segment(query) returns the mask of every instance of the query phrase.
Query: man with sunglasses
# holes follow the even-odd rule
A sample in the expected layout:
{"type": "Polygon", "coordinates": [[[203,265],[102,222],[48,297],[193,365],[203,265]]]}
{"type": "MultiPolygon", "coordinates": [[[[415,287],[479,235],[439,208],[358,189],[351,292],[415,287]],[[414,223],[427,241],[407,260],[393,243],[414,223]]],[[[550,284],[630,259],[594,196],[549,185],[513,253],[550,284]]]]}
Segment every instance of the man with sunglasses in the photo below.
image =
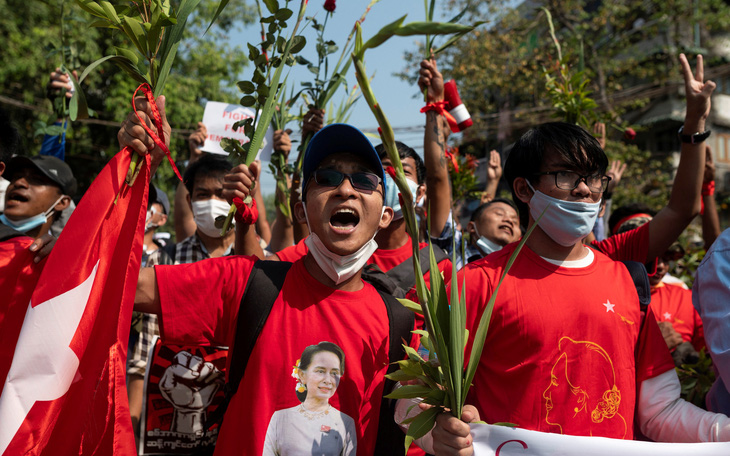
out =
{"type": "MultiPolygon", "coordinates": [[[[680,387],[671,358],[650,310],[642,326],[637,294],[633,280],[624,265],[586,246],[581,242],[591,231],[599,210],[602,192],[606,190],[608,159],[596,139],[581,127],[565,123],[547,123],[534,128],[517,140],[504,169],[516,202],[527,210],[529,226],[537,225],[500,286],[491,320],[490,329],[467,402],[462,421],[446,415],[439,416],[433,435],[435,454],[472,454],[468,421],[483,419],[487,422],[512,422],[525,429],[564,434],[634,439],[635,425],[651,440],[671,442],[730,441],[730,418],[706,412],[680,399],[680,387]]],[[[516,245],[512,244],[500,251],[465,267],[457,278],[457,284],[466,283],[467,328],[472,335],[516,245]]],[[[703,132],[715,83],[703,81],[701,57],[695,78],[684,55],[680,56],[688,101],[684,131],[703,132]]],[[[698,187],[701,179],[704,145],[690,143],[683,145],[683,152],[697,159],[698,187]]]]}
{"type": "MultiPolygon", "coordinates": [[[[363,266],[377,246],[373,240],[378,230],[388,227],[393,215],[392,209],[383,205],[384,173],[380,159],[367,138],[358,130],[348,125],[334,124],[324,128],[313,137],[304,155],[302,201],[294,208],[297,216],[306,219],[309,227],[308,254],[291,265],[250,354],[244,374],[223,418],[215,454],[262,454],[266,431],[273,412],[300,405],[293,390],[301,389],[292,378],[292,370],[304,348],[325,341],[334,343],[345,352],[346,366],[336,392],[324,410],[301,410],[304,417],[316,417],[323,424],[311,433],[311,441],[304,443],[306,448],[326,448],[326,443],[345,438],[335,426],[326,424],[327,416],[343,413],[355,418],[358,455],[375,453],[386,370],[389,363],[389,315],[381,295],[360,277],[363,266]],[[240,429],[246,429],[246,439],[240,439],[240,429]]],[[[236,336],[237,316],[256,261],[255,257],[238,256],[200,261],[191,265],[159,266],[140,270],[135,309],[159,314],[162,339],[202,345],[232,345],[236,336]]],[[[229,201],[251,195],[258,169],[254,166],[237,165],[225,178],[224,194],[229,201]]],[[[135,115],[131,113],[119,134],[121,146],[129,145],[141,153],[149,153],[147,137],[135,115]]],[[[325,395],[332,386],[321,385],[305,394],[325,395]]],[[[139,100],[137,105],[141,118],[149,118],[146,102],[139,100]]],[[[156,147],[152,151],[154,169],[164,155],[156,147]]],[[[195,365],[188,368],[194,378],[195,365]]]]}

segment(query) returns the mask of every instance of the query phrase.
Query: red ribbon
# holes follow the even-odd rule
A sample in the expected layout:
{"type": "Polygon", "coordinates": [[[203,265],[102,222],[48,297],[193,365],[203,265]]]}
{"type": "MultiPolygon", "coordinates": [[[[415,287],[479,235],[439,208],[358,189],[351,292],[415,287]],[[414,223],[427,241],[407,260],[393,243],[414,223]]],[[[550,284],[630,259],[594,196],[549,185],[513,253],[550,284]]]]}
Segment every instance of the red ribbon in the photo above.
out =
{"type": "Polygon", "coordinates": [[[459,169],[458,162],[455,155],[448,150],[445,150],[445,156],[450,160],[455,172],[458,173],[459,169]]]}
{"type": "Polygon", "coordinates": [[[237,222],[249,225],[256,223],[258,216],[258,212],[255,199],[251,198],[251,204],[250,208],[247,204],[245,204],[241,198],[233,198],[232,202],[236,206],[237,210],[235,214],[237,222]]]}
{"type": "Polygon", "coordinates": [[[428,104],[422,108],[421,108],[420,112],[423,113],[430,111],[435,111],[442,115],[446,118],[450,128],[453,133],[458,133],[460,130],[458,126],[458,123],[455,118],[451,115],[447,109],[449,105],[448,101],[442,100],[443,101],[433,102],[428,104]]]}
{"type": "Polygon", "coordinates": [[[141,125],[151,137],[157,146],[163,150],[167,157],[177,177],[182,181],[182,177],[171,156],[169,149],[164,142],[164,133],[162,125],[162,118],[157,107],[153,93],[150,87],[147,83],[142,83],[135,91],[133,97],[132,104],[135,115],[137,116],[141,125]],[[157,129],[157,134],[155,134],[137,112],[135,100],[139,90],[142,90],[149,103],[150,104],[154,122],[157,129]]]}
{"type": "Polygon", "coordinates": [[[704,196],[710,196],[714,195],[715,191],[715,182],[714,180],[706,183],[703,183],[701,191],[701,195],[704,196]]]}

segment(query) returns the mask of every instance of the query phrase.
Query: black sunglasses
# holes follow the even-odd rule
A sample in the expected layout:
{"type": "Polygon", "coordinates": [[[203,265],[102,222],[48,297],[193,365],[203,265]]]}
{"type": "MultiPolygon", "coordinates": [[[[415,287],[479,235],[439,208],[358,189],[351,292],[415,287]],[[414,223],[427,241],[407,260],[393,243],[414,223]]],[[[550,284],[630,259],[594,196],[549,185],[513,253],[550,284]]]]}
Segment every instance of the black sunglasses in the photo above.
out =
{"type": "Polygon", "coordinates": [[[314,180],[318,185],[326,187],[337,187],[342,183],[345,178],[348,178],[353,188],[362,191],[375,191],[381,183],[381,178],[373,173],[363,172],[358,172],[350,174],[345,173],[332,169],[319,169],[314,172],[314,180]]]}

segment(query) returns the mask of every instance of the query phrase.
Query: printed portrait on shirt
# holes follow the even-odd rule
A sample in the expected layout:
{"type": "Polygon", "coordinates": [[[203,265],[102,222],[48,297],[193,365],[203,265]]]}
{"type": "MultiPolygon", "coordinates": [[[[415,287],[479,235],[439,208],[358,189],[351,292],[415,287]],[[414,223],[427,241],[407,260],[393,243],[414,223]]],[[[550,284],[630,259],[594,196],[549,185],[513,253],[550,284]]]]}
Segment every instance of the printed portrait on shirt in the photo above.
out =
{"type": "Polygon", "coordinates": [[[294,407],[276,411],[272,416],[266,433],[263,456],[305,455],[320,456],[355,455],[357,444],[355,423],[353,418],[333,407],[329,400],[334,396],[345,373],[345,354],[339,346],[330,342],[324,341],[314,345],[307,346],[294,364],[292,374],[292,394],[296,394],[300,404],[294,407]]]}
{"type": "Polygon", "coordinates": [[[626,436],[626,422],[619,412],[621,401],[621,393],[617,386],[613,362],[605,350],[596,343],[585,341],[576,341],[568,337],[562,337],[558,343],[559,353],[552,367],[548,386],[543,393],[543,408],[546,424],[556,427],[554,432],[564,433],[566,427],[570,429],[569,433],[596,436],[616,436],[616,429],[619,436],[626,436]]]}

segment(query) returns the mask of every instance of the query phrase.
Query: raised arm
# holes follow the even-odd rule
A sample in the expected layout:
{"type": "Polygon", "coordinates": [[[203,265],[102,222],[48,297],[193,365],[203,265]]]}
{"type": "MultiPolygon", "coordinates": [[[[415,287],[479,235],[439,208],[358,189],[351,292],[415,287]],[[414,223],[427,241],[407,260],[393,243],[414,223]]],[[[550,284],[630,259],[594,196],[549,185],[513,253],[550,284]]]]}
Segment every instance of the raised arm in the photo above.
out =
{"type": "Polygon", "coordinates": [[[488,202],[496,198],[496,194],[499,182],[502,176],[503,170],[501,163],[501,158],[499,154],[496,150],[491,150],[488,158],[486,174],[487,174],[485,189],[482,194],[480,203],[483,204],[488,202]]]}
{"type": "MultiPolygon", "coordinates": [[[[176,239],[179,242],[194,234],[197,228],[192,211],[187,202],[188,191],[184,184],[180,181],[175,194],[175,199],[174,224],[176,239]]],[[[188,139],[189,157],[188,166],[198,160],[204,154],[200,148],[204,143],[207,136],[207,127],[200,121],[197,129],[188,139]]]]}
{"type": "MultiPolygon", "coordinates": [[[[272,225],[272,235],[269,250],[276,252],[293,244],[294,239],[292,217],[288,216],[281,212],[278,204],[289,204],[285,194],[277,184],[275,196],[275,202],[276,218],[272,225]]],[[[282,152],[287,160],[291,149],[290,130],[277,130],[274,134],[274,146],[275,150],[282,152]]],[[[286,178],[286,184],[287,188],[291,189],[291,181],[287,176],[280,174],[277,179],[286,178]]],[[[279,169],[278,173],[282,173],[279,169]]]]}
{"type": "MultiPolygon", "coordinates": [[[[700,192],[704,172],[705,156],[705,143],[693,144],[682,141],[680,160],[669,202],[649,223],[649,246],[646,262],[652,261],[669,247],[700,211],[700,192]]],[[[713,81],[704,81],[703,59],[701,55],[697,55],[697,66],[694,76],[685,54],[680,54],[679,59],[683,71],[686,93],[686,114],[682,134],[689,135],[705,132],[705,121],[710,113],[712,93],[716,86],[713,81]]]]}
{"type": "Polygon", "coordinates": [[[702,233],[705,250],[709,250],[711,246],[721,233],[719,218],[717,211],[714,194],[715,186],[715,167],[710,146],[708,145],[706,149],[705,169],[701,194],[704,210],[702,214],[702,233]]]}
{"type": "MultiPolygon", "coordinates": [[[[448,220],[451,204],[451,189],[445,151],[449,128],[444,118],[435,111],[427,111],[424,139],[424,160],[426,168],[427,200],[430,222],[429,232],[431,236],[439,236],[448,220]]],[[[443,78],[437,67],[434,59],[421,61],[418,84],[421,90],[427,89],[428,103],[441,102],[444,98],[444,83],[443,78]]]]}

